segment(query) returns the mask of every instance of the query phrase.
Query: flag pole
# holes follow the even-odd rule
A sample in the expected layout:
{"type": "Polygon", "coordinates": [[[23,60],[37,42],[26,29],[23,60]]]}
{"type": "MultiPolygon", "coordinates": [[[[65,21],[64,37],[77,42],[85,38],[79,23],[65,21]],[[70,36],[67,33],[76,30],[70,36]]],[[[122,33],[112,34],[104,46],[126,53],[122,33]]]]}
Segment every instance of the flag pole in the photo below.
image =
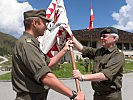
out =
{"type": "MultiPolygon", "coordinates": [[[[75,62],[74,53],[72,49],[72,47],[70,47],[70,53],[72,62],[72,66],[73,70],[76,70],[76,66],[75,62]]],[[[75,81],[77,92],[81,91],[80,84],[78,79],[75,79],[75,81]]]]}
{"type": "MultiPolygon", "coordinates": [[[[93,29],[93,22],[91,21],[94,21],[94,15],[91,14],[93,14],[92,7],[92,0],[90,0],[90,24],[88,30],[89,28],[89,31],[93,29]],[[91,18],[93,15],[93,19],[91,18]]],[[[92,59],[89,59],[90,72],[92,72],[92,59]]],[[[92,43],[92,33],[90,34],[91,38],[90,42],[90,46],[91,48],[93,44],[92,43]]]]}

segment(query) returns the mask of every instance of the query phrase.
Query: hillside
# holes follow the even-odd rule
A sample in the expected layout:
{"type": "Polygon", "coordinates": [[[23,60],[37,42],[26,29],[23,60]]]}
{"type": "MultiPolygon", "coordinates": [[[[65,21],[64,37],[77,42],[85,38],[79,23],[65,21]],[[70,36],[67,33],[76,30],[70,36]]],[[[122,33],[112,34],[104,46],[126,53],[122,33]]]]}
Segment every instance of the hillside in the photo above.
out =
{"type": "Polygon", "coordinates": [[[15,46],[15,43],[17,39],[14,37],[8,34],[7,34],[0,32],[0,55],[4,56],[3,55],[11,54],[14,46],[15,46]]]}

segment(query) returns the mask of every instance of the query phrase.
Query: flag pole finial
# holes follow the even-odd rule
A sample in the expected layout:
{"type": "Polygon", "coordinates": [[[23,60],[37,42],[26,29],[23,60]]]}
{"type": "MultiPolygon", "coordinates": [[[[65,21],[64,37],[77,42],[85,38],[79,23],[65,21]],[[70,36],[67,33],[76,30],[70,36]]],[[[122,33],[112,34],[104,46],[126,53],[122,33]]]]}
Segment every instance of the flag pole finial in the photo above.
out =
{"type": "Polygon", "coordinates": [[[93,30],[93,26],[94,16],[92,6],[92,1],[90,0],[90,20],[89,25],[87,29],[91,30],[92,28],[93,30]]]}

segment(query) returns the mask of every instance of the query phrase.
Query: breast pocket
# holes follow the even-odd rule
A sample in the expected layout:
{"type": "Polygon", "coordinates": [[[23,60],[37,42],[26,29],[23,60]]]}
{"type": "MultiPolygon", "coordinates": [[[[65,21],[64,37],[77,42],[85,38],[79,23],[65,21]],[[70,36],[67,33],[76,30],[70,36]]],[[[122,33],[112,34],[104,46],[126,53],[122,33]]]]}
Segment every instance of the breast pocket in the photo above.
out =
{"type": "Polygon", "coordinates": [[[100,62],[99,69],[100,67],[100,71],[101,71],[106,68],[107,63],[105,59],[102,59],[100,62]]]}
{"type": "Polygon", "coordinates": [[[100,61],[102,57],[97,57],[94,59],[93,72],[94,73],[96,73],[100,71],[100,66],[99,68],[100,62],[100,61]]]}
{"type": "Polygon", "coordinates": [[[106,57],[101,58],[100,63],[99,67],[100,65],[100,71],[106,68],[107,67],[107,63],[108,63],[110,57],[108,56],[104,56],[106,57]]]}

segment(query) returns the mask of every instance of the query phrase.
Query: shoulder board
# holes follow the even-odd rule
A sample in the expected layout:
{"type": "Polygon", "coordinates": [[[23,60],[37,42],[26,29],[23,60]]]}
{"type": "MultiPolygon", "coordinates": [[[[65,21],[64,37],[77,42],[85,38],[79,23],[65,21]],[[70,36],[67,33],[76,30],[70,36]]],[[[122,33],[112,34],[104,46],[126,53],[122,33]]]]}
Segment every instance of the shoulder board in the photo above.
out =
{"type": "Polygon", "coordinates": [[[119,52],[122,52],[122,50],[118,49],[119,52]]]}
{"type": "Polygon", "coordinates": [[[122,52],[122,50],[119,50],[119,52],[122,52]]]}
{"type": "Polygon", "coordinates": [[[32,39],[31,38],[27,38],[26,41],[27,43],[31,43],[32,41],[32,39]]]}

